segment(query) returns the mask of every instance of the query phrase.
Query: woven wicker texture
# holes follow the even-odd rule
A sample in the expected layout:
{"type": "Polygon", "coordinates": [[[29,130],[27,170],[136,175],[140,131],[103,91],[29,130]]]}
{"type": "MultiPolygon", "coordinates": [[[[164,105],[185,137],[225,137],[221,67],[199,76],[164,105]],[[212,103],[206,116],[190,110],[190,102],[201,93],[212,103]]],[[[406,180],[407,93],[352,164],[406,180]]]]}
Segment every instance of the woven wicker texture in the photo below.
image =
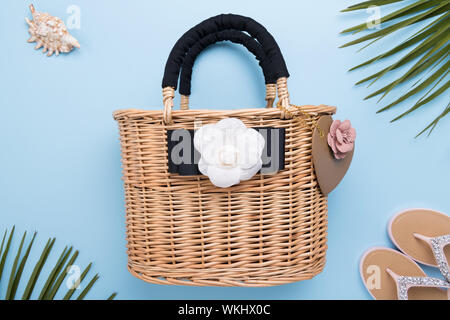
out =
{"type": "MultiPolygon", "coordinates": [[[[243,286],[252,287],[278,285],[308,279],[322,271],[325,263],[327,224],[327,199],[320,191],[314,171],[311,153],[312,125],[321,115],[334,113],[336,108],[327,106],[301,106],[303,121],[295,118],[299,108],[287,107],[294,118],[285,120],[286,113],[277,108],[246,109],[221,111],[207,110],[147,111],[131,109],[115,111],[114,116],[119,123],[126,202],[126,214],[128,253],[128,268],[133,275],[150,283],[205,286],[243,286]],[[248,127],[269,127],[286,128],[285,153],[285,169],[273,175],[256,174],[252,179],[226,189],[214,187],[206,176],[182,176],[168,173],[167,130],[182,128],[193,129],[200,124],[214,123],[226,117],[240,118],[248,127]]],[[[164,104],[172,106],[173,92],[165,87],[164,104]]],[[[286,100],[279,105],[288,104],[287,89],[278,88],[286,100]]]]}

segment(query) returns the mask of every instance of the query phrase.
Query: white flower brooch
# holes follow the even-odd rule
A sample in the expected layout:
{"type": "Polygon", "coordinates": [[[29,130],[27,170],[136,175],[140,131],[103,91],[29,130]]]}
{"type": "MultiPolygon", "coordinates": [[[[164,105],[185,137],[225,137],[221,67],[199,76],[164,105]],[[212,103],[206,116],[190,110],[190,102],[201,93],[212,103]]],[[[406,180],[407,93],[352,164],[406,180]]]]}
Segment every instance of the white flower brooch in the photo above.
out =
{"type": "Polygon", "coordinates": [[[234,118],[226,118],[214,124],[208,124],[203,126],[195,132],[194,139],[194,146],[201,156],[198,165],[200,172],[209,177],[211,183],[218,187],[225,188],[235,185],[242,181],[251,179],[262,167],[262,162],[261,158],[265,143],[264,137],[257,131],[251,128],[247,128],[241,120],[234,118]]]}

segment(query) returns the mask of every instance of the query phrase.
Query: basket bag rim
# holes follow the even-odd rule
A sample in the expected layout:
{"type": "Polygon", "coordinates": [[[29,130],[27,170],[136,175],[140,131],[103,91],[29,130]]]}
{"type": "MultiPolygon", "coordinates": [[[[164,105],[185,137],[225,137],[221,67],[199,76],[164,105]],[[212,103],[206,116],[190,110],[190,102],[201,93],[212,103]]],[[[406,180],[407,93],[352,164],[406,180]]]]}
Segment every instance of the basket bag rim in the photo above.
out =
{"type": "MultiPolygon", "coordinates": [[[[172,110],[173,117],[190,115],[193,117],[199,116],[206,117],[209,113],[213,118],[221,115],[226,116],[235,116],[239,117],[239,114],[251,114],[255,116],[263,115],[267,116],[271,115],[279,118],[282,112],[279,108],[245,108],[241,109],[201,109],[179,110],[172,110]]],[[[152,117],[162,117],[164,111],[160,110],[150,110],[134,108],[123,108],[125,109],[120,109],[113,112],[113,116],[115,120],[132,117],[134,116],[141,117],[149,116],[152,117]]],[[[321,105],[302,105],[301,108],[302,112],[311,116],[324,115],[331,115],[336,113],[337,108],[333,106],[321,105]]],[[[290,108],[294,114],[297,109],[293,107],[290,108]]]]}

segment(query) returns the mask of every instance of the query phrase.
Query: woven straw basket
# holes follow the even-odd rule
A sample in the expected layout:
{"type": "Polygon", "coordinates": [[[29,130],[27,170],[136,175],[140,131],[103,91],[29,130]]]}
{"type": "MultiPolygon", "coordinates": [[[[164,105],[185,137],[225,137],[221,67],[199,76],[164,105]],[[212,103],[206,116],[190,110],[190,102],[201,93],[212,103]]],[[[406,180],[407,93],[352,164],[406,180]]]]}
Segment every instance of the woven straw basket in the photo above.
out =
{"type": "Polygon", "coordinates": [[[336,108],[327,106],[303,106],[299,108],[290,105],[286,81],[288,74],[280,51],[275,41],[266,29],[252,19],[231,14],[217,16],[204,21],[184,34],[176,44],[168,59],[163,82],[164,111],[147,111],[132,109],[115,111],[114,116],[119,124],[126,203],[126,216],[128,251],[128,268],[133,275],[148,282],[161,284],[208,286],[243,286],[250,287],[278,285],[308,279],[321,272],[325,263],[327,224],[327,198],[320,192],[312,161],[312,135],[315,123],[321,115],[331,115],[336,108]],[[216,188],[205,175],[183,176],[168,172],[167,130],[194,129],[197,122],[204,124],[213,123],[228,117],[239,118],[248,127],[273,127],[285,129],[285,169],[271,175],[256,174],[253,178],[228,188],[216,188]],[[267,90],[267,108],[218,111],[214,110],[188,110],[188,99],[193,62],[197,54],[208,45],[224,39],[242,44],[255,54],[264,72],[267,90]],[[172,110],[174,94],[181,68],[180,92],[182,96],[181,110],[172,110]],[[278,91],[278,108],[271,107],[278,91]]]}

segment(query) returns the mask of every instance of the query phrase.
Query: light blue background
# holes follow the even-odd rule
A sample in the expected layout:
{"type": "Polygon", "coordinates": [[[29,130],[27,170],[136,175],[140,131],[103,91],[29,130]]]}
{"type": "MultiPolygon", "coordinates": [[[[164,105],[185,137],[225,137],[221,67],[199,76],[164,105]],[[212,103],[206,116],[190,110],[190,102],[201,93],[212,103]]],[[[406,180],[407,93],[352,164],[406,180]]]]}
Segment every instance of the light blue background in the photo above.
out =
{"type": "MultiPolygon", "coordinates": [[[[388,124],[391,119],[415,100],[409,100],[391,112],[376,115],[376,100],[362,101],[373,89],[353,86],[355,82],[385,64],[348,74],[348,69],[399,41],[394,36],[357,54],[356,47],[338,49],[339,45],[354,38],[338,35],[339,31],[366,20],[369,15],[365,12],[344,14],[338,12],[356,1],[263,1],[259,0],[195,1],[116,1],[108,0],[34,1],[36,8],[67,19],[66,9],[71,3],[81,7],[81,29],[70,31],[81,42],[81,49],[66,55],[48,58],[27,42],[28,35],[24,17],[29,17],[28,1],[3,0],[0,15],[0,109],[0,229],[16,225],[19,232],[39,230],[38,239],[31,258],[35,259],[48,237],[55,236],[58,251],[67,243],[80,250],[79,265],[84,266],[90,261],[94,261],[93,272],[100,272],[101,278],[87,297],[103,299],[116,290],[122,299],[369,299],[358,272],[359,256],[373,245],[391,246],[386,233],[386,222],[397,211],[413,207],[427,207],[450,213],[449,186],[449,141],[450,117],[443,119],[430,138],[412,138],[446,106],[449,96],[445,95],[398,123],[388,124]],[[128,107],[161,109],[161,78],[169,51],[180,35],[193,25],[213,15],[229,12],[250,16],[265,25],[277,40],[283,52],[291,74],[289,85],[292,102],[298,104],[329,104],[338,106],[337,119],[349,118],[357,129],[357,149],[352,166],[342,183],[329,197],[329,247],[325,271],[313,280],[270,288],[206,288],[151,285],[131,276],[126,268],[124,201],[117,126],[112,117],[113,110],[128,107]]],[[[191,103],[195,108],[264,107],[264,88],[262,76],[256,61],[241,46],[222,44],[209,49],[199,57],[194,73],[191,103]]],[[[6,287],[3,280],[0,290],[3,296],[6,287]]],[[[51,261],[57,259],[54,251],[51,261]]]]}

